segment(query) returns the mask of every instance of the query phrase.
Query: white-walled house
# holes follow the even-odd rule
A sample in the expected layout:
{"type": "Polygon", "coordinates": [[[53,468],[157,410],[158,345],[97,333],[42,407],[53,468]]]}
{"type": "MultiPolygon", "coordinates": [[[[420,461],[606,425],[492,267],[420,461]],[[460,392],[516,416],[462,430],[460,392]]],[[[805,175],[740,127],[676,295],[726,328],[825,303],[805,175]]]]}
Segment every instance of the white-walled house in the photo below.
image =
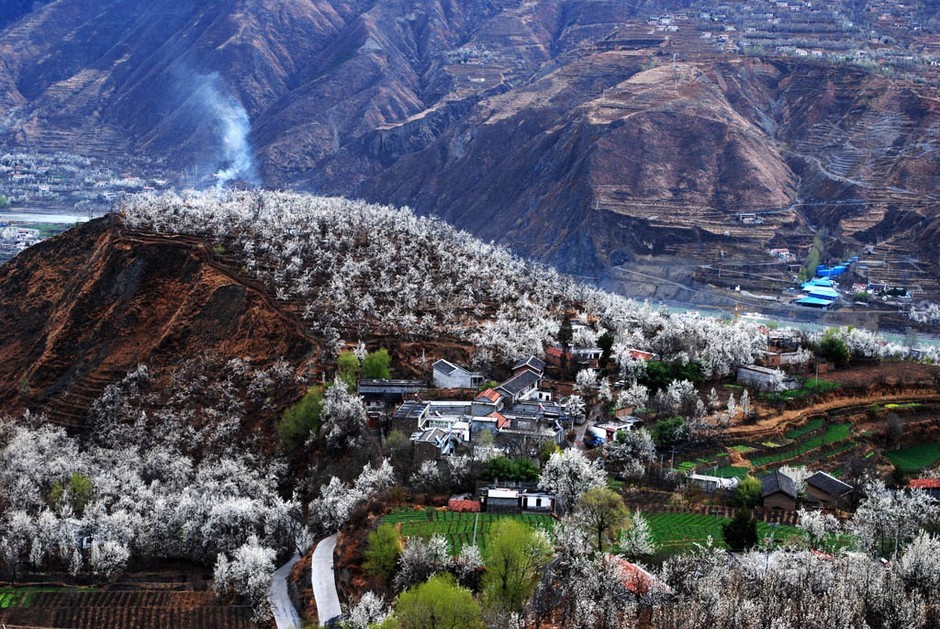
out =
{"type": "Polygon", "coordinates": [[[440,359],[433,364],[433,383],[436,388],[440,388],[449,389],[453,388],[464,389],[475,389],[483,383],[484,379],[484,375],[480,372],[472,372],[462,367],[444,359],[440,359]]]}

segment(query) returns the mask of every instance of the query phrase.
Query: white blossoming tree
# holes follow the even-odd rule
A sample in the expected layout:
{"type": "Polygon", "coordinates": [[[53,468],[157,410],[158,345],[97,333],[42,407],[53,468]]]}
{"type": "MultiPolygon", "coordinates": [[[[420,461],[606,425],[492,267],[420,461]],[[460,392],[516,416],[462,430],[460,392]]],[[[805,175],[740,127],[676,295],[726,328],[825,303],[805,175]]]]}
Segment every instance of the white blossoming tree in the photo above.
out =
{"type": "Polygon", "coordinates": [[[554,492],[562,510],[573,508],[580,496],[591,488],[602,487],[606,485],[606,473],[598,462],[589,460],[579,449],[571,448],[559,452],[553,453],[542,469],[538,487],[554,492]]]}

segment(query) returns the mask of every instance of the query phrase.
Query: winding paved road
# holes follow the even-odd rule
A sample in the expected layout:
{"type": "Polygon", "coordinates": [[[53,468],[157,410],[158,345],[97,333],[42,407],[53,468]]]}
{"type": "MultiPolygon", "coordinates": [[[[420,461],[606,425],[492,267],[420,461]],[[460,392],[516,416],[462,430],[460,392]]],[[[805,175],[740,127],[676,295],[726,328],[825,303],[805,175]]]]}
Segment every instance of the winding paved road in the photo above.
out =
{"type": "Polygon", "coordinates": [[[300,629],[302,625],[299,615],[288,594],[287,579],[293,567],[299,561],[300,556],[296,554],[290,560],[275,571],[271,578],[268,589],[268,597],[276,623],[277,629],[300,629]]]}
{"type": "Polygon", "coordinates": [[[336,583],[333,565],[333,556],[338,536],[335,534],[320,541],[313,552],[311,572],[312,576],[312,584],[320,626],[326,626],[331,621],[339,617],[342,612],[336,587],[336,583]]]}

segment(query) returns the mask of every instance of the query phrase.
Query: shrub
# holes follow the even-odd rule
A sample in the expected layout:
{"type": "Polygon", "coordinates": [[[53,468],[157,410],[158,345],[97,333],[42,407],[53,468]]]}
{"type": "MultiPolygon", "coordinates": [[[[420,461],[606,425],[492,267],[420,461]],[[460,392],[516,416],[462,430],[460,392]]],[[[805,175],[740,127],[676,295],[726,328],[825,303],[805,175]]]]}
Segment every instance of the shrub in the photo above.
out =
{"type": "Polygon", "coordinates": [[[323,391],[321,387],[313,387],[298,402],[287,409],[278,424],[277,431],[283,445],[288,451],[293,451],[302,447],[308,436],[318,431],[323,407],[323,391]]]}
{"type": "Polygon", "coordinates": [[[366,549],[363,554],[365,558],[364,568],[367,573],[381,577],[387,584],[394,576],[396,567],[402,548],[402,539],[396,528],[392,524],[383,523],[374,531],[369,534],[366,549]]]}
{"type": "Polygon", "coordinates": [[[746,550],[756,545],[758,540],[757,529],[757,521],[750,509],[743,508],[737,511],[731,521],[722,526],[722,533],[725,543],[733,550],[746,550]]]}
{"type": "Polygon", "coordinates": [[[734,498],[734,502],[735,506],[747,508],[753,508],[757,506],[761,503],[762,493],[762,486],[760,480],[752,476],[748,475],[742,479],[735,491],[734,498]]]}

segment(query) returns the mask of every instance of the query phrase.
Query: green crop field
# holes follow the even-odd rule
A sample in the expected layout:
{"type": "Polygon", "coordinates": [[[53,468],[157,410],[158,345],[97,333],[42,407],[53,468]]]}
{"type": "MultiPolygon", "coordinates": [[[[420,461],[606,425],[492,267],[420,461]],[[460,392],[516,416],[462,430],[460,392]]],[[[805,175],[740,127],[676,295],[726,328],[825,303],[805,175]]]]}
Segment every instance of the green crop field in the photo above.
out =
{"type": "Polygon", "coordinates": [[[86,592],[97,591],[96,588],[86,587],[75,588],[59,587],[0,587],[0,609],[15,608],[29,608],[37,593],[55,593],[86,592]]]}
{"type": "Polygon", "coordinates": [[[401,510],[383,517],[382,521],[401,525],[401,534],[405,537],[416,537],[429,538],[437,533],[445,536],[453,553],[458,554],[464,545],[473,544],[475,531],[476,543],[481,549],[485,548],[491,527],[502,518],[518,519],[533,528],[539,528],[550,533],[555,521],[551,515],[531,514],[511,514],[474,513],[428,510],[401,510]]]}
{"type": "MultiPolygon", "coordinates": [[[[725,547],[722,537],[721,528],[730,518],[688,513],[645,513],[654,539],[661,549],[674,552],[691,549],[696,544],[705,544],[710,535],[716,546],[725,547]]],[[[782,540],[792,535],[803,534],[797,527],[783,525],[773,526],[758,520],[758,536],[762,539],[772,534],[774,539],[782,540]]]]}
{"type": "Polygon", "coordinates": [[[940,443],[925,443],[913,447],[891,452],[884,453],[894,466],[904,472],[914,472],[934,466],[940,459],[940,443]]]}

